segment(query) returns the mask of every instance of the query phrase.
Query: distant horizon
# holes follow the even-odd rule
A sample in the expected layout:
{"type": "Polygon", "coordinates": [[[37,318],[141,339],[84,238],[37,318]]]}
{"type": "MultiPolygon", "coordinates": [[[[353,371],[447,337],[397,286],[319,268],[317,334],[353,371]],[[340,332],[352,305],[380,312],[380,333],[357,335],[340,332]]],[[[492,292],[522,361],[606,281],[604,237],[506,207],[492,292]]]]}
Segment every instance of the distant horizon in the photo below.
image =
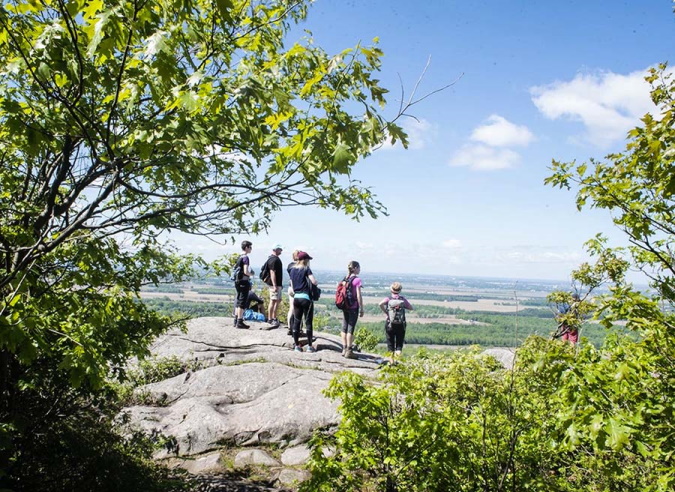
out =
{"type": "MultiPolygon", "coordinates": [[[[421,273],[399,272],[367,271],[359,276],[366,277],[373,275],[390,276],[394,277],[399,276],[435,277],[461,279],[472,279],[502,281],[522,281],[544,283],[571,283],[571,280],[541,279],[536,278],[514,277],[486,276],[478,275],[459,275],[436,273],[421,273]]],[[[346,274],[346,270],[341,270],[328,268],[312,269],[319,273],[337,273],[346,274]]]]}

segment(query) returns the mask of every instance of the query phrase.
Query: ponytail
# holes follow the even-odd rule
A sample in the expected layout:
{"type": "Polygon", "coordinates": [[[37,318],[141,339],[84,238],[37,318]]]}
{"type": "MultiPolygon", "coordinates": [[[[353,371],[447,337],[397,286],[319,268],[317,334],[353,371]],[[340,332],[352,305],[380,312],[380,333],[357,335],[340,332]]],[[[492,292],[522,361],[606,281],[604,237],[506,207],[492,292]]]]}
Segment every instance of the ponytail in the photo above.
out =
{"type": "Polygon", "coordinates": [[[350,261],[348,265],[348,276],[352,274],[353,274],[354,270],[361,268],[359,262],[355,261],[350,261]]]}

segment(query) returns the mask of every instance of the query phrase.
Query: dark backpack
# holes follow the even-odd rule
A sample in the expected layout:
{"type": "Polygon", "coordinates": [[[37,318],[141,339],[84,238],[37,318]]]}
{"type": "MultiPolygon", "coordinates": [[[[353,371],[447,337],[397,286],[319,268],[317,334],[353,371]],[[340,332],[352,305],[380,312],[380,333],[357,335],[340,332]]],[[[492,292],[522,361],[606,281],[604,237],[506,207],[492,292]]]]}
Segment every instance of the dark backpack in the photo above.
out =
{"type": "Polygon", "coordinates": [[[389,318],[389,322],[391,326],[406,326],[405,307],[405,303],[403,299],[398,298],[394,298],[389,300],[387,307],[387,311],[389,318]]]}
{"type": "Polygon", "coordinates": [[[270,259],[275,258],[277,257],[274,255],[270,255],[270,256],[261,268],[260,272],[259,277],[262,281],[268,285],[272,285],[271,276],[269,266],[270,259]]]}
{"type": "Polygon", "coordinates": [[[235,282],[237,282],[241,280],[243,271],[242,268],[242,256],[240,256],[235,264],[231,274],[230,279],[235,282]]]}
{"type": "Polygon", "coordinates": [[[347,275],[341,282],[339,282],[336,288],[335,299],[335,304],[338,309],[343,310],[349,309],[353,304],[353,296],[352,277],[347,275]]]}
{"type": "Polygon", "coordinates": [[[321,290],[318,286],[311,283],[308,278],[307,280],[309,285],[310,295],[312,301],[318,301],[320,298],[321,294],[321,290]]]}

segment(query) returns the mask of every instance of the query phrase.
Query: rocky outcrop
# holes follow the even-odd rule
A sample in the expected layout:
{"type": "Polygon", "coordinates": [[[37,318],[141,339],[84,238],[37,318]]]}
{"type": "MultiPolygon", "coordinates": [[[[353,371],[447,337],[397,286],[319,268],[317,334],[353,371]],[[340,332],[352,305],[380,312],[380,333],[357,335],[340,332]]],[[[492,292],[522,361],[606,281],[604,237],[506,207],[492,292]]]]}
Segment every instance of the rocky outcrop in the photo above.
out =
{"type": "Polygon", "coordinates": [[[322,391],[336,372],[348,370],[374,377],[381,359],[377,356],[356,353],[356,359],[346,359],[341,356],[341,345],[339,336],[316,332],[316,353],[294,352],[292,339],[284,328],[269,330],[268,324],[250,322],[250,330],[235,329],[228,318],[201,318],[189,321],[187,332],[175,331],[166,334],[150,348],[154,357],[175,356],[185,361],[198,361],[202,368],[167,380],[141,387],[136,390],[137,397],[149,403],[124,409],[131,426],[147,433],[167,437],[169,445],[155,457],[199,455],[226,445],[246,446],[267,445],[286,447],[306,442],[314,429],[332,427],[338,424],[337,403],[323,396],[322,391]]]}
{"type": "MultiPolygon", "coordinates": [[[[196,318],[187,323],[187,332],[174,330],[159,339],[150,347],[154,358],[176,357],[199,368],[166,380],[137,388],[135,392],[136,399],[147,403],[123,409],[124,419],[132,429],[163,437],[168,445],[156,453],[156,459],[166,459],[167,464],[185,469],[210,485],[204,490],[282,490],[239,483],[235,489],[223,478],[229,468],[256,467],[267,469],[268,483],[291,488],[309,475],[302,468],[310,455],[306,444],[315,428],[335,428],[339,421],[336,402],[326,398],[322,393],[334,375],[342,371],[353,371],[374,379],[382,361],[380,356],[355,352],[356,359],[342,358],[340,337],[315,331],[317,353],[292,351],[293,341],[285,327],[273,329],[266,323],[249,322],[251,329],[235,329],[230,318],[196,318]],[[223,479],[230,485],[216,486],[223,479]]],[[[513,350],[491,349],[486,351],[509,369],[513,363],[513,350]]]]}

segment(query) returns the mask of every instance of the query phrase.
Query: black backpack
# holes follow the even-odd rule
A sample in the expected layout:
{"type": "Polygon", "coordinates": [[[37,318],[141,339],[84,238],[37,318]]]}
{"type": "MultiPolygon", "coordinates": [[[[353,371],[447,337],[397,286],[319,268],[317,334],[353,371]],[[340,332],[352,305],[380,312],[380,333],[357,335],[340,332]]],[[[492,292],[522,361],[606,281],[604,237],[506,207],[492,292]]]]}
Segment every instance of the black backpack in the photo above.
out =
{"type": "Polygon", "coordinates": [[[309,285],[310,296],[312,300],[313,301],[317,301],[320,299],[321,293],[321,289],[316,285],[312,284],[308,277],[307,281],[309,285]]]}
{"type": "Polygon", "coordinates": [[[272,258],[276,258],[276,255],[270,255],[270,256],[261,268],[260,272],[259,277],[262,281],[268,285],[272,285],[271,276],[269,267],[269,263],[272,258]]]}
{"type": "Polygon", "coordinates": [[[235,282],[237,282],[241,280],[243,272],[242,265],[242,261],[243,256],[240,256],[235,264],[231,274],[230,279],[235,282]]]}

